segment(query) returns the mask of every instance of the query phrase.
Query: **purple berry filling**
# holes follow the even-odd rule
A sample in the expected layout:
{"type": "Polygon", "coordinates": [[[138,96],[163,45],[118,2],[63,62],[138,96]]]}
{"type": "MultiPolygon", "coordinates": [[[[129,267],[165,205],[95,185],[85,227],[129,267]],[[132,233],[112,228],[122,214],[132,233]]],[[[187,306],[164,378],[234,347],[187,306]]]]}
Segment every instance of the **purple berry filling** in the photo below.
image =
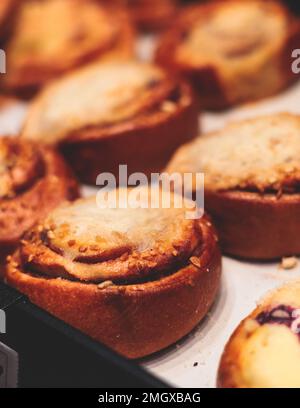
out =
{"type": "Polygon", "coordinates": [[[300,337],[300,310],[285,305],[281,305],[271,310],[262,312],[256,317],[256,321],[261,325],[268,324],[277,324],[284,325],[292,330],[296,334],[300,337]],[[297,324],[296,322],[297,319],[297,324]]]}

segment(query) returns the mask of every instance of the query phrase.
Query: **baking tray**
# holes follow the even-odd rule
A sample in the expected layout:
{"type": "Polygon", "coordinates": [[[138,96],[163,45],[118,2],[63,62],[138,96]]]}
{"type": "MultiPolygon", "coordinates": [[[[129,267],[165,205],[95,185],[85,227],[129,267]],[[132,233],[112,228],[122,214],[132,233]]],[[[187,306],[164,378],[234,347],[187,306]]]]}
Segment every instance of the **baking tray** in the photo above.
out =
{"type": "Polygon", "coordinates": [[[59,388],[63,387],[72,388],[161,388],[168,386],[160,381],[132,361],[129,361],[113,352],[103,345],[95,341],[29,302],[27,298],[8,286],[0,282],[0,308],[5,314],[5,324],[4,330],[0,331],[0,388],[59,388]]]}
{"type": "MultiPolygon", "coordinates": [[[[224,346],[230,335],[239,322],[254,308],[262,296],[270,290],[281,285],[287,281],[300,278],[300,264],[290,271],[286,271],[279,268],[279,263],[247,263],[224,257],[223,262],[223,273],[221,289],[213,307],[203,322],[187,337],[168,349],[149,358],[139,361],[140,364],[154,374],[170,384],[181,387],[190,387],[213,388],[216,383],[216,374],[219,361],[224,346]]],[[[221,128],[228,122],[261,115],[279,112],[291,112],[300,114],[300,82],[274,98],[264,100],[258,103],[250,104],[221,113],[203,113],[199,118],[203,132],[210,131],[221,128]]],[[[0,134],[16,133],[20,127],[26,110],[26,105],[22,103],[17,103],[3,106],[0,114],[0,134]]],[[[154,47],[155,37],[148,37],[141,38],[138,44],[138,52],[142,59],[149,59],[154,47]]],[[[97,190],[87,187],[82,187],[83,195],[89,195],[97,190]]]]}

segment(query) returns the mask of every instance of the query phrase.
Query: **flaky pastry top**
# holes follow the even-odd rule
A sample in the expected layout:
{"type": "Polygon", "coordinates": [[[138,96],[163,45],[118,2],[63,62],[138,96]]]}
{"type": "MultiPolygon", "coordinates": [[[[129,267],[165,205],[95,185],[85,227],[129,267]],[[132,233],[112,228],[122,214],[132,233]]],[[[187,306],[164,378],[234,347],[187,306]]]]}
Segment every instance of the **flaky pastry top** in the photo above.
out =
{"type": "MultiPolygon", "coordinates": [[[[190,220],[186,218],[186,206],[175,208],[173,195],[164,192],[162,197],[170,198],[170,208],[163,208],[162,200],[157,208],[143,208],[148,201],[148,196],[142,196],[142,200],[133,208],[127,206],[129,198],[125,197],[121,205],[112,198],[96,200],[96,197],[78,200],[74,203],[60,207],[49,215],[45,221],[41,223],[26,236],[21,249],[21,256],[30,271],[54,277],[60,277],[88,282],[121,281],[138,281],[155,277],[158,273],[168,273],[185,264],[197,249],[201,248],[201,230],[199,226],[199,220],[190,220]]],[[[149,190],[142,188],[142,193],[149,190]]]]}
{"type": "Polygon", "coordinates": [[[103,128],[127,120],[164,102],[178,84],[169,79],[164,71],[154,65],[131,61],[113,61],[115,62],[99,63],[93,64],[59,80],[48,87],[34,102],[29,112],[23,131],[23,136],[28,139],[41,140],[45,143],[56,143],[80,130],[95,127],[103,128]]]}
{"type": "Polygon", "coordinates": [[[167,170],[172,173],[178,171],[182,173],[189,172],[205,173],[205,188],[212,191],[231,190],[280,191],[294,192],[298,189],[300,180],[300,118],[295,115],[282,113],[275,115],[260,117],[227,125],[224,129],[200,137],[179,149],[169,164],[167,170]]]}

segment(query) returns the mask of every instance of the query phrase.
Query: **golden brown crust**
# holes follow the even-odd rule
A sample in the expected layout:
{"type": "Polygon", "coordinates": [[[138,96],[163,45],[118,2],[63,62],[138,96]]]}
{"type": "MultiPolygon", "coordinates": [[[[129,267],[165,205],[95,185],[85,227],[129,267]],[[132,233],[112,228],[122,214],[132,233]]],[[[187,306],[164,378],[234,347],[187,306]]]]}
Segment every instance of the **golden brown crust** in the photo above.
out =
{"type": "Polygon", "coordinates": [[[81,180],[90,184],[95,184],[97,175],[102,172],[110,172],[118,176],[119,164],[127,164],[129,174],[138,171],[148,174],[161,170],[179,145],[195,136],[198,129],[198,108],[191,90],[187,84],[168,78],[165,72],[154,66],[130,61],[94,65],[58,82],[47,89],[34,101],[26,119],[22,134],[23,138],[38,140],[47,143],[59,143],[61,150],[81,180]],[[78,92],[82,92],[82,97],[78,100],[78,92]],[[84,88],[78,88],[81,81],[84,88]]]}
{"type": "Polygon", "coordinates": [[[296,370],[299,365],[300,348],[299,343],[299,335],[295,330],[299,313],[299,297],[300,291],[299,280],[285,285],[267,295],[253,312],[239,324],[226,345],[220,361],[217,378],[217,385],[221,388],[236,388],[279,387],[283,388],[299,386],[299,374],[296,370]]]}
{"type": "MultiPolygon", "coordinates": [[[[220,240],[223,251],[227,254],[246,259],[269,260],[300,253],[300,247],[298,238],[300,207],[299,182],[299,164],[298,153],[300,146],[299,134],[300,124],[298,115],[279,114],[272,116],[260,117],[231,124],[220,131],[203,136],[180,148],[167,167],[168,173],[205,173],[205,206],[215,221],[220,236],[220,240]]],[[[193,190],[195,186],[185,186],[193,190]]]]}
{"type": "Polygon", "coordinates": [[[221,259],[214,230],[206,217],[199,220],[185,220],[181,218],[184,213],[180,210],[129,210],[118,210],[112,222],[106,224],[107,232],[99,225],[107,220],[110,210],[98,210],[103,212],[104,221],[90,210],[91,200],[77,202],[66,219],[65,232],[69,238],[70,250],[64,247],[64,237],[54,238],[61,233],[62,214],[54,213],[45,224],[53,222],[51,233],[43,234],[44,227],[40,228],[40,242],[36,237],[37,232],[27,234],[23,245],[15,254],[8,267],[6,279],[10,284],[29,296],[31,301],[94,338],[129,358],[139,358],[160,350],[172,344],[192,330],[206,314],[216,295],[220,283],[221,259]],[[84,238],[90,243],[95,233],[93,228],[99,230],[97,241],[99,254],[95,257],[88,252],[96,247],[81,251],[82,259],[74,258],[73,251],[78,252],[77,243],[84,238]],[[87,205],[84,219],[80,223],[80,214],[74,215],[76,206],[80,207],[87,205]],[[173,246],[171,258],[168,259],[168,240],[173,246]],[[89,228],[88,213],[97,226],[89,228]],[[172,225],[177,223],[183,225],[174,234],[172,225]],[[64,273],[68,269],[76,274],[71,279],[64,273]],[[149,212],[154,211],[155,221],[148,220],[149,212]],[[38,250],[48,250],[41,255],[32,249],[36,245],[38,250]],[[174,235],[181,235],[181,244],[177,239],[174,235]],[[104,267],[111,275],[104,274],[104,267]],[[118,274],[123,267],[123,275],[118,274]],[[101,250],[106,248],[106,254],[101,250]],[[91,276],[92,268],[95,273],[91,276]],[[77,231],[75,225],[80,226],[77,231]],[[56,247],[52,247],[54,240],[56,247]]]}
{"type": "MultiPolygon", "coordinates": [[[[160,208],[154,209],[114,208],[115,204],[111,196],[111,207],[103,209],[97,207],[95,197],[76,201],[72,206],[68,205],[61,207],[54,211],[41,223],[29,232],[29,237],[24,237],[21,252],[23,262],[31,269],[41,271],[46,275],[62,277],[88,282],[101,282],[109,280],[116,282],[130,282],[150,278],[152,274],[165,273],[178,263],[185,262],[197,248],[201,239],[201,232],[197,222],[185,219],[185,207],[179,208],[160,208]]],[[[143,202],[148,203],[147,189],[142,189],[143,202]]],[[[166,201],[170,195],[165,194],[166,201]]]]}
{"type": "Polygon", "coordinates": [[[267,260],[277,259],[285,256],[296,255],[300,254],[300,246],[298,237],[300,225],[300,194],[284,194],[277,196],[274,194],[237,191],[217,192],[211,192],[207,191],[205,195],[206,208],[214,219],[219,233],[221,246],[224,253],[237,257],[246,259],[267,260]]]}
{"type": "Polygon", "coordinates": [[[12,138],[0,138],[0,180],[1,184],[0,195],[0,259],[3,264],[6,255],[14,250],[24,232],[35,224],[39,219],[43,217],[52,209],[65,200],[72,199],[78,197],[78,187],[70,171],[65,164],[62,159],[52,148],[44,147],[38,147],[33,143],[12,138]]]}
{"type": "Polygon", "coordinates": [[[134,34],[127,15],[123,10],[102,5],[95,0],[66,0],[62,2],[58,0],[30,0],[23,3],[18,16],[13,33],[6,47],[8,57],[7,64],[7,74],[1,83],[4,91],[24,97],[30,97],[43,85],[50,80],[64,73],[93,60],[118,56],[132,56],[133,52],[134,34]]]}
{"type": "Polygon", "coordinates": [[[280,2],[276,1],[263,2],[259,0],[240,2],[236,0],[222,0],[188,8],[179,16],[161,40],[157,52],[156,61],[172,70],[180,73],[191,81],[199,93],[200,99],[203,107],[209,109],[222,109],[236,104],[259,99],[275,94],[297,79],[297,75],[293,74],[291,67],[291,51],[296,48],[300,38],[300,25],[299,20],[292,16],[280,2]],[[242,9],[246,11],[239,14],[242,9]]]}

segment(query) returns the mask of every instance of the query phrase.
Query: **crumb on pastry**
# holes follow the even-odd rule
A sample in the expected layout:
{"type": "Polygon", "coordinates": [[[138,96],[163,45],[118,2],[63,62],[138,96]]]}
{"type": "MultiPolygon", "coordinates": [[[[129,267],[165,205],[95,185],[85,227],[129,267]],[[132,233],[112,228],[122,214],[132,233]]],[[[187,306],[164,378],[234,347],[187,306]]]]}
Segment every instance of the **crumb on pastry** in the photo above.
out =
{"type": "Polygon", "coordinates": [[[280,267],[281,269],[288,270],[294,269],[298,264],[298,259],[295,257],[285,257],[281,259],[280,267]]]}

